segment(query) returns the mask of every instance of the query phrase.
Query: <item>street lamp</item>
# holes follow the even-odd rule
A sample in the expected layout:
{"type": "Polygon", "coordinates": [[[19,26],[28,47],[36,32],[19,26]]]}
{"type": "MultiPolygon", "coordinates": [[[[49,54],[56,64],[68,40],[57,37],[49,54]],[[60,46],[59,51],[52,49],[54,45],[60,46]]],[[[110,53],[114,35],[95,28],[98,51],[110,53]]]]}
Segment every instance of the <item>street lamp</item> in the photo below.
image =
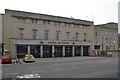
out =
{"type": "Polygon", "coordinates": [[[4,53],[4,43],[2,43],[2,57],[4,53]]]}

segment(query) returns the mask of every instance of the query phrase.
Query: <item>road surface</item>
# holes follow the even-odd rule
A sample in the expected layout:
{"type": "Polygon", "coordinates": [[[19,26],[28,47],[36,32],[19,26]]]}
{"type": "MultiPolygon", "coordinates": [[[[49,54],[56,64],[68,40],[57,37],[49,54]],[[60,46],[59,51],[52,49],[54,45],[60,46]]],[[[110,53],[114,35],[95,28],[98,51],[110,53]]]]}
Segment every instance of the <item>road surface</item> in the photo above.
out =
{"type": "Polygon", "coordinates": [[[40,78],[118,78],[118,58],[116,57],[109,58],[105,57],[63,57],[59,58],[37,58],[35,62],[33,63],[26,63],[22,62],[22,64],[3,64],[2,67],[2,77],[5,78],[17,78],[15,77],[20,76],[26,74],[39,74],[40,78]]]}

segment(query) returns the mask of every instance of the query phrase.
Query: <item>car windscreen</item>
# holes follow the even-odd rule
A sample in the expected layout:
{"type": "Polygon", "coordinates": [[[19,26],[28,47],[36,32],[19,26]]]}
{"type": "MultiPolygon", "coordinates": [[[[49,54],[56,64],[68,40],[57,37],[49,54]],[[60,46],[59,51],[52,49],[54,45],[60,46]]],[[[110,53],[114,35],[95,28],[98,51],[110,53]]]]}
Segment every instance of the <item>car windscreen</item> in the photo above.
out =
{"type": "Polygon", "coordinates": [[[32,55],[26,55],[26,57],[32,57],[32,55]]]}

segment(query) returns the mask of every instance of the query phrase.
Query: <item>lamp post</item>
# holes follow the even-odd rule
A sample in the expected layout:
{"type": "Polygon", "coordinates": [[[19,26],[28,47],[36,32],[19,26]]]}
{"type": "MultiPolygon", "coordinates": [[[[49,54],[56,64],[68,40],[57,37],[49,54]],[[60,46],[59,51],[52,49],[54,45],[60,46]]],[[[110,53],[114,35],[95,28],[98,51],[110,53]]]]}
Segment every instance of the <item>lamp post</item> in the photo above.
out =
{"type": "Polygon", "coordinates": [[[4,43],[2,43],[2,57],[4,53],[4,43]]]}

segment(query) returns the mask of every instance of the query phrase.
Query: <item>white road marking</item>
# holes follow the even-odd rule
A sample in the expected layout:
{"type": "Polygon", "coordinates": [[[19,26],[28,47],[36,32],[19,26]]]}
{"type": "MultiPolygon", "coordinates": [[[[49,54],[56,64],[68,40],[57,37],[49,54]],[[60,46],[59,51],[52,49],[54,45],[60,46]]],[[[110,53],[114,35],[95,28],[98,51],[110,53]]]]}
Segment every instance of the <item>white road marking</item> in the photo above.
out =
{"type": "Polygon", "coordinates": [[[108,58],[103,61],[100,62],[118,62],[118,60],[117,59],[113,60],[108,58]]]}
{"type": "Polygon", "coordinates": [[[37,73],[42,72],[44,71],[32,71],[32,73],[37,73]]]}
{"type": "Polygon", "coordinates": [[[20,73],[6,73],[6,75],[15,75],[20,73]]]}
{"type": "Polygon", "coordinates": [[[40,75],[38,74],[26,74],[21,76],[16,76],[19,78],[40,78],[40,75]]]}

